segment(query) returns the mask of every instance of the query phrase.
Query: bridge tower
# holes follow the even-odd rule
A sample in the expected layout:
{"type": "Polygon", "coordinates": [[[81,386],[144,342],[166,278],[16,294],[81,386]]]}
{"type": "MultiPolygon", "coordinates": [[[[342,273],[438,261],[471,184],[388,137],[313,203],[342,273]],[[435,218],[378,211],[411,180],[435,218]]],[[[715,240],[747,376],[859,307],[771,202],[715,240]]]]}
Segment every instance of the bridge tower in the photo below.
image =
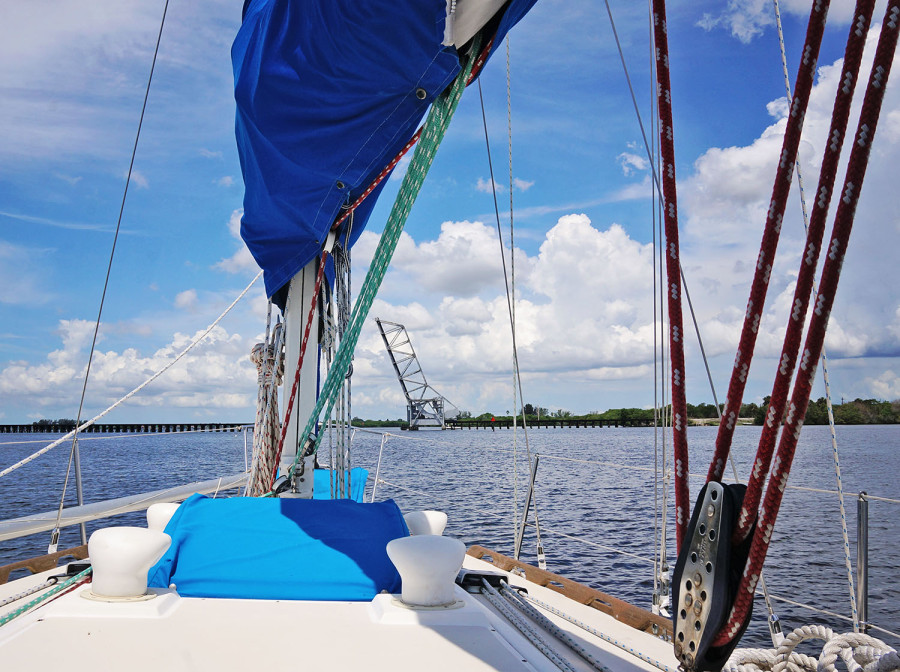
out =
{"type": "Polygon", "coordinates": [[[456,417],[459,410],[428,384],[420,365],[404,325],[375,318],[391,361],[407,401],[407,418],[410,430],[416,430],[421,426],[427,426],[444,428],[446,419],[456,417]]]}

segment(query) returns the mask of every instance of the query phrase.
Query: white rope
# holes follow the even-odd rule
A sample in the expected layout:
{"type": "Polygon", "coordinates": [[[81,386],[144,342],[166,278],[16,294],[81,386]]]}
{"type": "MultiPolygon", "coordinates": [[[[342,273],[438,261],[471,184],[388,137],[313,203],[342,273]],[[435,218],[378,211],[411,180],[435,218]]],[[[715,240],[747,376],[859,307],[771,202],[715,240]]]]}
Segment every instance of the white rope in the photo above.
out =
{"type": "Polygon", "coordinates": [[[876,638],[860,633],[835,634],[831,629],[820,625],[809,625],[793,630],[777,649],[735,649],[724,668],[724,672],[757,672],[761,671],[782,672],[799,672],[804,671],[837,672],[836,663],[839,656],[849,672],[895,672],[900,670],[900,657],[895,650],[876,638]],[[793,651],[799,644],[812,639],[825,641],[819,659],[793,651]]]}
{"type": "Polygon", "coordinates": [[[282,344],[283,325],[278,322],[272,332],[270,342],[256,344],[252,349],[251,358],[258,370],[258,387],[257,414],[254,427],[253,456],[251,468],[251,476],[248,481],[247,494],[251,496],[260,496],[269,490],[276,463],[280,429],[277,394],[277,388],[282,382],[284,371],[284,360],[282,344]]]}
{"type": "Polygon", "coordinates": [[[0,478],[29,463],[83,430],[93,424],[136,394],[173,366],[210,333],[218,324],[248,292],[256,281],[261,277],[264,272],[260,271],[249,284],[225,310],[201,335],[196,338],[170,362],[137,387],[103,411],[47,446],[0,472],[0,478]]]}
{"type": "Polygon", "coordinates": [[[39,584],[19,593],[10,596],[0,601],[0,607],[4,607],[12,603],[20,600],[33,594],[57,584],[57,577],[52,577],[40,584],[39,584]]]}

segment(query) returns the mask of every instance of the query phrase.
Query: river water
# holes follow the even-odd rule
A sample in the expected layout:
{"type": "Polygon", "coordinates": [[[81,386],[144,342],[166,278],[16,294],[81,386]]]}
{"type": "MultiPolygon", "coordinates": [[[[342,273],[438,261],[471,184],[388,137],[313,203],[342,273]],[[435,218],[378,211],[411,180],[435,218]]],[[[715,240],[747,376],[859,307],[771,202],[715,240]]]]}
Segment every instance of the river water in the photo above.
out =
{"type": "MultiPolygon", "coordinates": [[[[381,451],[381,463],[375,499],[394,498],[404,511],[427,508],[449,512],[448,534],[511,555],[513,546],[513,501],[517,497],[521,506],[528,486],[526,452],[541,454],[534,490],[548,569],[649,609],[652,594],[655,523],[654,502],[661,495],[654,476],[654,429],[648,428],[539,429],[528,432],[528,447],[520,430],[480,430],[400,432],[393,429],[382,447],[381,433],[359,431],[353,441],[353,465],[369,469],[368,500],[381,451]]],[[[823,623],[841,632],[850,631],[850,602],[837,495],[801,489],[835,490],[837,486],[828,427],[805,427],[763,573],[785,632],[804,624],[823,623]],[[846,617],[830,616],[779,600],[785,598],[846,617]]],[[[79,441],[86,503],[123,496],[244,471],[246,442],[240,432],[87,437],[79,441]]],[[[852,559],[856,558],[856,495],[861,492],[900,501],[900,426],[861,426],[837,428],[852,559]]],[[[893,633],[900,633],[900,555],[896,552],[900,530],[900,504],[875,500],[869,503],[869,621],[893,633]]],[[[69,448],[64,445],[0,480],[0,520],[58,508],[69,448]]],[[[0,467],[8,466],[59,435],[0,435],[0,467]]],[[[706,475],[716,431],[714,427],[689,428],[692,473],[706,475]]],[[[50,533],[0,543],[0,564],[45,553],[50,533]]],[[[761,429],[757,427],[738,427],[734,453],[740,475],[747,475],[761,429]]],[[[743,646],[769,646],[764,604],[758,599],[743,646]]],[[[526,533],[521,559],[536,564],[536,533],[532,525],[526,533]]],[[[60,549],[79,544],[77,527],[64,530],[60,549]]],[[[142,513],[113,518],[111,524],[142,524],[142,513]]],[[[669,498],[669,562],[674,565],[671,494],[669,498]]],[[[875,630],[875,635],[900,649],[900,638],[875,630]]],[[[699,475],[691,481],[693,497],[704,482],[699,475]]],[[[67,506],[75,503],[74,488],[70,483],[67,506]]],[[[89,524],[88,533],[101,525],[89,524]]]]}

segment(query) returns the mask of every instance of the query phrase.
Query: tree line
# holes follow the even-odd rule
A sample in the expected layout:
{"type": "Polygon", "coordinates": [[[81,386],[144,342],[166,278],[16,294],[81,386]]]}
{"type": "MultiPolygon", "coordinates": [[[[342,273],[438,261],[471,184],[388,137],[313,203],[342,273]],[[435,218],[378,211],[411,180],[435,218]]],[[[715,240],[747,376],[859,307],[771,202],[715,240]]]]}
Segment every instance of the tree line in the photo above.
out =
{"type": "MultiPolygon", "coordinates": [[[[858,398],[852,401],[833,405],[835,423],[841,425],[868,424],[900,424],[900,400],[889,401],[858,398]]],[[[564,418],[578,420],[654,420],[654,408],[621,408],[576,415],[564,409],[551,410],[531,404],[525,404],[518,417],[524,412],[526,420],[536,421],[542,419],[564,418]]],[[[771,397],[765,396],[762,404],[750,403],[742,404],[738,417],[757,425],[763,425],[771,397]]],[[[810,402],[804,424],[815,425],[829,424],[825,397],[820,398],[810,402]]],[[[688,419],[700,421],[718,418],[715,405],[710,403],[693,404],[687,403],[688,419]]],[[[486,412],[476,416],[466,410],[460,413],[460,419],[486,420],[497,419],[512,419],[510,414],[486,412]]],[[[660,409],[657,413],[662,416],[664,410],[660,409]]],[[[724,411],[724,403],[719,407],[724,411]]],[[[670,411],[671,407],[667,406],[665,410],[670,411]]]]}

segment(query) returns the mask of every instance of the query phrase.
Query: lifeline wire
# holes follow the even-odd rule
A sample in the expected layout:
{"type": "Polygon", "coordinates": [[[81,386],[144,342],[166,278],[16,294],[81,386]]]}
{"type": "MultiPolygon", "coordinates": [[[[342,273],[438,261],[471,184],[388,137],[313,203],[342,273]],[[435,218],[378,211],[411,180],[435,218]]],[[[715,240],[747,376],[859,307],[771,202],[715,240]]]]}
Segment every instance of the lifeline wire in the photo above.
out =
{"type": "MultiPolygon", "coordinates": [[[[198,336],[172,360],[142,383],[103,411],[84,423],[77,427],[77,431],[81,431],[90,426],[136,394],[168,370],[207,336],[247,293],[264,272],[260,271],[238,296],[203,333],[198,336]]],[[[0,478],[34,460],[73,436],[75,429],[62,437],[0,472],[0,478]]]]}
{"type": "MultiPolygon", "coordinates": [[[[77,448],[78,432],[89,377],[108,285],[126,200],[131,178],[143,121],[167,12],[168,0],[166,0],[145,92],[140,118],[133,147],[123,195],[119,213],[96,321],[77,414],[76,419],[76,426],[73,436],[73,440],[61,495],[57,518],[57,532],[64,504],[67,485],[73,458],[76,464],[78,496],[78,505],[83,504],[77,448]]],[[[83,525],[81,529],[82,543],[86,542],[86,533],[83,525]]]]}

